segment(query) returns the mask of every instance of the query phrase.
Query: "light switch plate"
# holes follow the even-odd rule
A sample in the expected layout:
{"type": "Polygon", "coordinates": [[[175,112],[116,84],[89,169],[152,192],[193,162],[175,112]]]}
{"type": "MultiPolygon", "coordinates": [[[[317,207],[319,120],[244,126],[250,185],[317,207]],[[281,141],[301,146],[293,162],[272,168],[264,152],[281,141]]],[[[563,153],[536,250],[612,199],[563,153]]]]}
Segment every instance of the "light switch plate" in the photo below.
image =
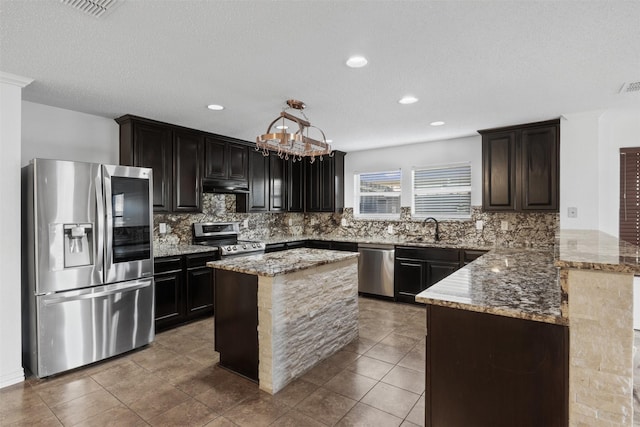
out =
{"type": "Polygon", "coordinates": [[[247,220],[246,218],[243,222],[243,226],[244,228],[248,228],[249,224],[248,218],[247,220]]]}
{"type": "Polygon", "coordinates": [[[481,220],[477,220],[475,224],[476,230],[480,231],[483,230],[483,221],[481,220]]]}
{"type": "Polygon", "coordinates": [[[293,225],[293,222],[291,218],[289,218],[288,221],[288,225],[291,226],[293,225]]]}
{"type": "Polygon", "coordinates": [[[502,220],[501,223],[501,230],[504,231],[508,231],[509,229],[509,222],[505,220],[502,220]]]}
{"type": "Polygon", "coordinates": [[[568,218],[577,218],[578,214],[577,211],[577,207],[569,207],[568,210],[568,218]]]}
{"type": "Polygon", "coordinates": [[[341,226],[345,227],[347,226],[347,222],[346,218],[342,218],[341,221],[341,226]]]}
{"type": "Polygon", "coordinates": [[[167,232],[167,224],[165,223],[159,223],[159,233],[162,234],[166,234],[167,232]]]}
{"type": "Polygon", "coordinates": [[[389,224],[387,230],[388,234],[393,234],[393,225],[389,224]]]}

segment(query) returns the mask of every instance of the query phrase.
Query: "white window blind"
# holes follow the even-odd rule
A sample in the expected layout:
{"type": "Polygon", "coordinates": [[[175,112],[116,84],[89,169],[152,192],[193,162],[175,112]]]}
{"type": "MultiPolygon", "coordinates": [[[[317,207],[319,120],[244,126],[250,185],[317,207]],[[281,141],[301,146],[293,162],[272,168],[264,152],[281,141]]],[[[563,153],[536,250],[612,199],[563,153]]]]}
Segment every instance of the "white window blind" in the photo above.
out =
{"type": "Polygon", "coordinates": [[[362,217],[369,217],[400,218],[401,178],[401,170],[394,171],[376,172],[355,174],[355,201],[354,205],[356,210],[355,215],[362,217]]]}
{"type": "Polygon", "coordinates": [[[431,216],[438,218],[469,218],[471,214],[471,164],[460,164],[418,168],[414,168],[412,172],[413,189],[412,216],[422,217],[431,216]]]}

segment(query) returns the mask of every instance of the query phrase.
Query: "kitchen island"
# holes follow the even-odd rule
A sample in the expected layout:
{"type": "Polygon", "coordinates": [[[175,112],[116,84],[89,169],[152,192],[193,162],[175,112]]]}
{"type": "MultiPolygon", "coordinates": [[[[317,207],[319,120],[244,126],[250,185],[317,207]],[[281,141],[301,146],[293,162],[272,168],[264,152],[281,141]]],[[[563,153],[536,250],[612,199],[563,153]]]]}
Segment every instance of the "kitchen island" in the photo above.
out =
{"type": "Polygon", "coordinates": [[[633,274],[639,271],[637,248],[598,231],[564,231],[559,233],[554,247],[547,250],[499,249],[492,251],[418,295],[415,300],[427,304],[426,425],[549,425],[632,425],[633,362],[632,292],[633,274]]]}
{"type": "Polygon", "coordinates": [[[280,252],[232,258],[208,263],[207,266],[215,269],[215,348],[220,354],[220,365],[258,382],[261,389],[272,394],[280,390],[290,382],[358,337],[358,308],[357,253],[301,248],[280,252]]]}

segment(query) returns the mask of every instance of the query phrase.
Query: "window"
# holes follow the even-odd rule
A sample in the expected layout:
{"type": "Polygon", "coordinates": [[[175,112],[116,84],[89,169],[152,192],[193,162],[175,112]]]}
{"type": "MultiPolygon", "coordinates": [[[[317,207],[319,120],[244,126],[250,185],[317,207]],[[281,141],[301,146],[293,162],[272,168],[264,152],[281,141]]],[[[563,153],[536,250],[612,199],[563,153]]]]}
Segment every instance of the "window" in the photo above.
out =
{"type": "Polygon", "coordinates": [[[632,244],[636,245],[640,245],[640,148],[620,148],[620,196],[619,219],[619,238],[632,244]]]}
{"type": "Polygon", "coordinates": [[[469,218],[471,214],[471,166],[467,163],[462,164],[446,165],[420,168],[414,168],[412,172],[413,191],[412,210],[412,216],[422,217],[431,216],[438,218],[469,218]]]}
{"type": "Polygon", "coordinates": [[[355,204],[355,215],[360,217],[381,218],[400,218],[401,180],[401,170],[394,171],[363,173],[355,174],[355,204]]]}

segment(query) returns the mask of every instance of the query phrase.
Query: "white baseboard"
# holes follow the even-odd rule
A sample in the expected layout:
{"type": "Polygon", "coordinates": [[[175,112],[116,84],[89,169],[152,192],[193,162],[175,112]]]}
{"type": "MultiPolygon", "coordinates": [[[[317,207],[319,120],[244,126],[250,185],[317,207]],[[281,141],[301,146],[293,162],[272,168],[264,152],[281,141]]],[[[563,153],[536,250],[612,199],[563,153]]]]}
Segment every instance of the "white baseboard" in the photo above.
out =
{"type": "Polygon", "coordinates": [[[24,369],[20,368],[19,370],[1,375],[0,378],[0,389],[25,381],[24,369]]]}

